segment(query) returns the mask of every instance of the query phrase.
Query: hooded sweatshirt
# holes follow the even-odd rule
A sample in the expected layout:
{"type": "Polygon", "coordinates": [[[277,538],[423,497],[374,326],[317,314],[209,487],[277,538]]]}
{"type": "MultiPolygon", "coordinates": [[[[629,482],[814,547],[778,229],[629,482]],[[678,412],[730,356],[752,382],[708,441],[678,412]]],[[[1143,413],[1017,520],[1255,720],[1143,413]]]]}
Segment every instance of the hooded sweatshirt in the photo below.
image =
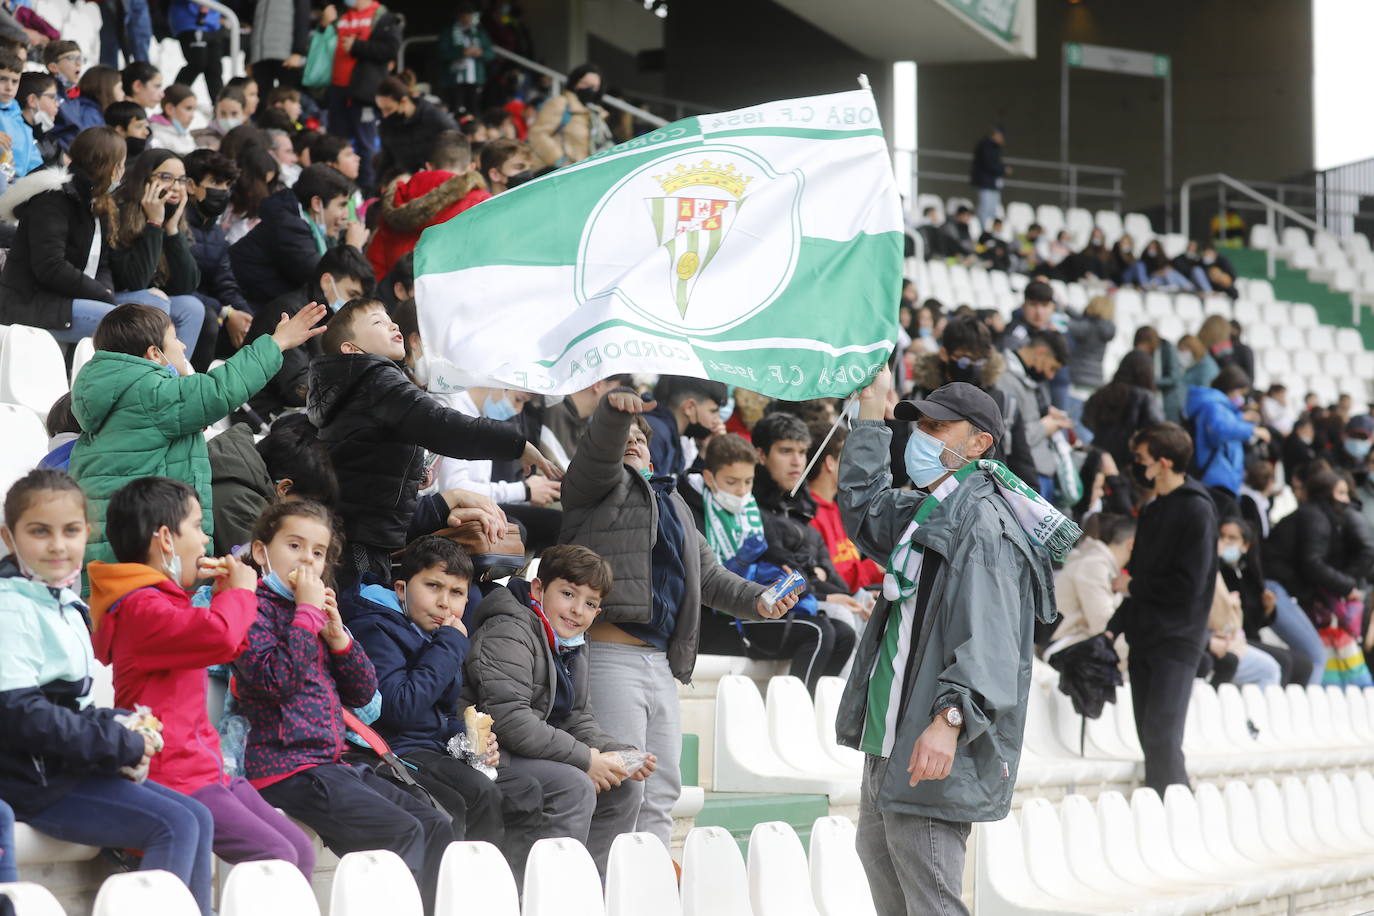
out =
{"type": "Polygon", "coordinates": [[[1217,549],[1218,525],[1215,504],[1204,486],[1190,477],[1180,488],[1147,504],[1141,511],[1134,546],[1127,568],[1132,578],[1128,595],[1106,628],[1127,638],[1133,654],[1145,647],[1184,660],[1196,659],[1202,650],[1219,564],[1217,549]]]}
{"type": "Polygon", "coordinates": [[[247,634],[257,616],[255,593],[247,589],[228,589],[212,596],[209,607],[194,607],[189,594],[160,571],[141,563],[93,563],[90,567],[95,655],[102,663],[113,665],[116,706],[129,709],[145,704],[163,724],[164,749],[151,759],[149,779],[187,795],[214,783],[227,784],[218,734],[207,713],[208,666],[232,661],[246,645],[247,634]]]}
{"type": "Polygon", "coordinates": [[[428,635],[410,620],[394,590],[368,576],[358,594],[346,596],[340,610],[353,636],[362,644],[375,669],[382,700],[381,717],[372,724],[398,754],[421,749],[444,753],[448,740],[465,726],[458,713],[463,664],[468,654],[469,637],[453,627],[442,626],[428,635]]]}

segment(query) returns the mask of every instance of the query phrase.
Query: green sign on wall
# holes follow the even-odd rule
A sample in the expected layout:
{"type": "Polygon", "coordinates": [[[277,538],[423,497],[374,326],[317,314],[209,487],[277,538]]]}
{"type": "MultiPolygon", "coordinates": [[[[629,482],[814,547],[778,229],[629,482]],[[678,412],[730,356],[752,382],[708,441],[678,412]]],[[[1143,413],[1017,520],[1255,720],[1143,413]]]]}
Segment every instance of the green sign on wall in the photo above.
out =
{"type": "Polygon", "coordinates": [[[1159,78],[1168,78],[1172,61],[1168,55],[1077,43],[1065,43],[1065,57],[1069,66],[1078,68],[1122,73],[1132,75],[1159,78]]]}
{"type": "Polygon", "coordinates": [[[947,4],[958,11],[975,24],[1009,42],[1016,38],[1016,19],[1018,0],[944,0],[947,4]]]}

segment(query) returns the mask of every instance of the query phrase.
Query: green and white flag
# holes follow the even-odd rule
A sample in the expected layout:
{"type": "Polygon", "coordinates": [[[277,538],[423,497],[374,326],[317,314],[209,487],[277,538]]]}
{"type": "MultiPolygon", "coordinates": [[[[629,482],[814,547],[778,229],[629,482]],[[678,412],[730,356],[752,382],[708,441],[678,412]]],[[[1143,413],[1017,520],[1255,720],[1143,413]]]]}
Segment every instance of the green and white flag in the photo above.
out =
{"type": "Polygon", "coordinates": [[[860,90],[684,119],[500,195],[424,232],[414,258],[419,317],[433,390],[475,385],[512,387],[553,394],[573,393],[613,373],[642,372],[710,378],[788,400],[845,395],[874,377],[895,345],[903,247],[901,208],[872,93],[860,90]]]}

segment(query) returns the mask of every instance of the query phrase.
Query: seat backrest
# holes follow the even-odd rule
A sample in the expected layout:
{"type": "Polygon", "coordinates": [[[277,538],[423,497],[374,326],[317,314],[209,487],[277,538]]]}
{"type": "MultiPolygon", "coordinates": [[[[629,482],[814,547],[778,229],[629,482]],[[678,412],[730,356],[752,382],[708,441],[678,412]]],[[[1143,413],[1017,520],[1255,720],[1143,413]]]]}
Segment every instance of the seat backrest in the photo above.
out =
{"type": "Polygon", "coordinates": [[[420,894],[410,870],[397,854],[388,850],[372,850],[349,853],[341,858],[335,872],[331,895],[330,916],[374,916],[379,912],[386,912],[390,916],[422,916],[423,910],[420,894]]]}
{"type": "Polygon", "coordinates": [[[1314,811],[1306,789],[1301,780],[1291,776],[1283,778],[1280,790],[1289,835],[1298,846],[1309,852],[1318,853],[1322,850],[1322,845],[1314,828],[1314,811]]]}
{"type": "MultiPolygon", "coordinates": [[[[1208,849],[1223,861],[1238,865],[1242,863],[1253,862],[1238,849],[1231,834],[1228,808],[1220,790],[1214,785],[1208,783],[1199,785],[1193,796],[1201,823],[1203,836],[1208,849]]],[[[1169,792],[1181,787],[1170,787],[1166,792],[1166,800],[1169,792]]]]}
{"type": "Polygon", "coordinates": [[[95,351],[92,337],[81,338],[76,345],[73,352],[70,376],[70,383],[74,383],[81,369],[93,356],[95,351]]]}
{"type": "Polygon", "coordinates": [[[748,865],[750,898],[755,916],[819,916],[812,894],[808,863],[799,838],[791,826],[781,821],[759,823],[752,829],[748,850],[748,865]]]}
{"type": "Polygon", "coordinates": [[[1374,844],[1374,832],[1364,823],[1361,810],[1362,804],[1357,787],[1345,772],[1337,771],[1330,775],[1330,788],[1336,802],[1335,807],[1340,828],[1344,834],[1366,848],[1374,844]]]}
{"type": "Polygon", "coordinates": [[[826,768],[830,757],[821,748],[815,726],[816,715],[814,705],[803,681],[795,677],[785,675],[770,678],[765,703],[769,735],[773,748],[785,762],[801,770],[826,768]]]}
{"type": "Polygon", "coordinates": [[[681,908],[676,872],[667,850],[658,838],[649,833],[637,832],[621,834],[613,842],[609,856],[605,893],[606,916],[640,916],[645,913],[679,916],[681,908]]]}
{"type": "Polygon", "coordinates": [[[1130,804],[1139,852],[1149,868],[1156,873],[1174,880],[1187,880],[1195,875],[1176,855],[1171,839],[1162,800],[1153,788],[1144,787],[1133,790],[1130,804]]]}
{"type": "Polygon", "coordinates": [[[863,756],[861,752],[838,744],[836,734],[836,719],[846,682],[842,678],[828,676],[818,679],[814,700],[815,722],[818,739],[826,752],[843,763],[862,766],[863,756]]]}
{"type": "Polygon", "coordinates": [[[1064,840],[1058,814],[1051,802],[1044,798],[1026,799],[1021,810],[1023,852],[1029,874],[1033,882],[1048,893],[1070,898],[1081,898],[1087,894],[1086,889],[1073,874],[1066,860],[1064,840]]]}
{"type": "Polygon", "coordinates": [[[1103,852],[1113,871],[1130,883],[1146,886],[1154,884],[1157,880],[1142,858],[1138,846],[1130,807],[1120,792],[1106,791],[1099,795],[1096,806],[1103,852]]]}
{"type": "Polygon", "coordinates": [[[1104,855],[1096,812],[1091,801],[1083,795],[1072,794],[1065,797],[1060,807],[1059,814],[1066,864],[1077,880],[1095,891],[1107,893],[1120,888],[1120,879],[1116,877],[1104,855]]]}
{"type": "Polygon", "coordinates": [[[437,887],[436,912],[446,914],[469,912],[481,913],[485,916],[520,916],[518,891],[513,874],[503,854],[490,842],[450,842],[442,859],[437,887]]]}
{"type": "Polygon", "coordinates": [[[750,900],[749,878],[738,845],[729,831],[720,827],[696,827],[690,831],[684,843],[681,884],[683,916],[753,916],[750,900]]]}
{"type": "Polygon", "coordinates": [[[1298,784],[1296,792],[1305,795],[1309,803],[1312,828],[1315,832],[1319,848],[1336,854],[1356,852],[1361,837],[1347,835],[1337,814],[1338,804],[1350,804],[1346,799],[1337,799],[1326,777],[1319,773],[1312,773],[1307,777],[1305,785],[1295,778],[1289,777],[1298,784]]]}
{"type": "Polygon", "coordinates": [[[856,848],[856,832],[854,824],[849,818],[834,816],[818,818],[811,829],[809,858],[813,898],[821,916],[877,916],[864,869],[856,848]]]}
{"type": "Polygon", "coordinates": [[[1220,723],[1230,744],[1243,751],[1249,752],[1255,750],[1257,742],[1249,730],[1249,718],[1239,690],[1234,684],[1226,683],[1217,686],[1216,693],[1220,723]]]}
{"type": "Polygon", "coordinates": [[[1303,851],[1294,838],[1280,790],[1270,778],[1257,779],[1251,789],[1263,840],[1270,849],[1289,859],[1302,857],[1303,851]]]}
{"type": "Polygon", "coordinates": [[[105,879],[97,893],[91,916],[128,916],[128,914],[155,913],[159,916],[200,916],[200,910],[187,886],[172,873],[162,870],[144,870],[113,875],[105,879]]]}
{"type": "Polygon", "coordinates": [[[1367,770],[1357,770],[1352,779],[1355,789],[1361,819],[1367,832],[1374,836],[1374,775],[1367,770]]]}
{"type": "Polygon", "coordinates": [[[1286,685],[1285,690],[1292,725],[1299,737],[1310,746],[1320,746],[1324,743],[1320,739],[1321,733],[1316,730],[1313,720],[1314,713],[1305,688],[1298,685],[1286,685]]]}
{"type": "Polygon", "coordinates": [[[280,860],[242,862],[232,868],[225,883],[219,910],[220,916],[319,916],[319,907],[310,883],[294,865],[280,860]]]}
{"type": "Polygon", "coordinates": [[[40,884],[27,882],[0,883],[0,897],[8,898],[17,916],[67,916],[61,904],[48,889],[40,884]]]}
{"type": "Polygon", "coordinates": [[[61,347],[47,330],[11,324],[0,343],[0,401],[23,405],[44,418],[55,401],[68,391],[68,377],[61,347]]]}
{"type": "Polygon", "coordinates": [[[1311,243],[1306,231],[1300,227],[1288,226],[1282,230],[1282,247],[1290,252],[1311,249],[1311,243]]]}
{"type": "Polygon", "coordinates": [[[541,839],[533,845],[527,862],[523,892],[523,916],[604,916],[605,912],[600,879],[595,864],[586,848],[578,841],[564,837],[541,839]]]}
{"type": "MultiPolygon", "coordinates": [[[[1227,782],[1223,792],[1225,803],[1225,816],[1232,842],[1246,858],[1260,864],[1272,862],[1277,856],[1265,841],[1262,831],[1254,797],[1246,784],[1238,781],[1227,782]]],[[[1204,818],[1207,813],[1204,806],[1204,818]]]]}
{"type": "Polygon", "coordinates": [[[32,410],[18,404],[0,403],[0,441],[5,444],[0,450],[0,493],[7,492],[12,484],[35,467],[47,452],[47,436],[43,423],[32,410]]]}
{"type": "Polygon", "coordinates": [[[1186,786],[1176,784],[1167,787],[1163,801],[1166,826],[1170,842],[1177,855],[1182,861],[1204,867],[1214,864],[1218,865],[1225,861],[1223,855],[1209,848],[1203,828],[1200,812],[1195,798],[1186,786]]]}
{"type": "Polygon", "coordinates": [[[1251,227],[1249,243],[1250,247],[1261,250],[1266,250],[1275,246],[1275,237],[1271,226],[1264,223],[1258,223],[1251,227]]]}

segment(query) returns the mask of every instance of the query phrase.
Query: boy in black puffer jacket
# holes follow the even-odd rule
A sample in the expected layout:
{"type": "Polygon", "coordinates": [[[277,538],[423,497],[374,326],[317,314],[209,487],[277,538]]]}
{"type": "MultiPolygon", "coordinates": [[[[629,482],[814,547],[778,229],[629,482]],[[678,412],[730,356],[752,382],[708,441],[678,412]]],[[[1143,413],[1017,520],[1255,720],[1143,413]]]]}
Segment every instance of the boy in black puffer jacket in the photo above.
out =
{"type": "Polygon", "coordinates": [[[321,340],[323,353],[310,367],[307,412],[330,453],[341,492],[339,507],[350,549],[340,563],[341,585],[352,586],[365,571],[391,582],[391,553],[404,546],[424,474],[425,449],[453,458],[521,460],[526,468],[537,467],[551,478],[558,476],[540,452],[511,426],[447,409],[415,385],[396,364],[405,357],[403,336],[379,300],[351,299],[335,314],[321,340]]]}

